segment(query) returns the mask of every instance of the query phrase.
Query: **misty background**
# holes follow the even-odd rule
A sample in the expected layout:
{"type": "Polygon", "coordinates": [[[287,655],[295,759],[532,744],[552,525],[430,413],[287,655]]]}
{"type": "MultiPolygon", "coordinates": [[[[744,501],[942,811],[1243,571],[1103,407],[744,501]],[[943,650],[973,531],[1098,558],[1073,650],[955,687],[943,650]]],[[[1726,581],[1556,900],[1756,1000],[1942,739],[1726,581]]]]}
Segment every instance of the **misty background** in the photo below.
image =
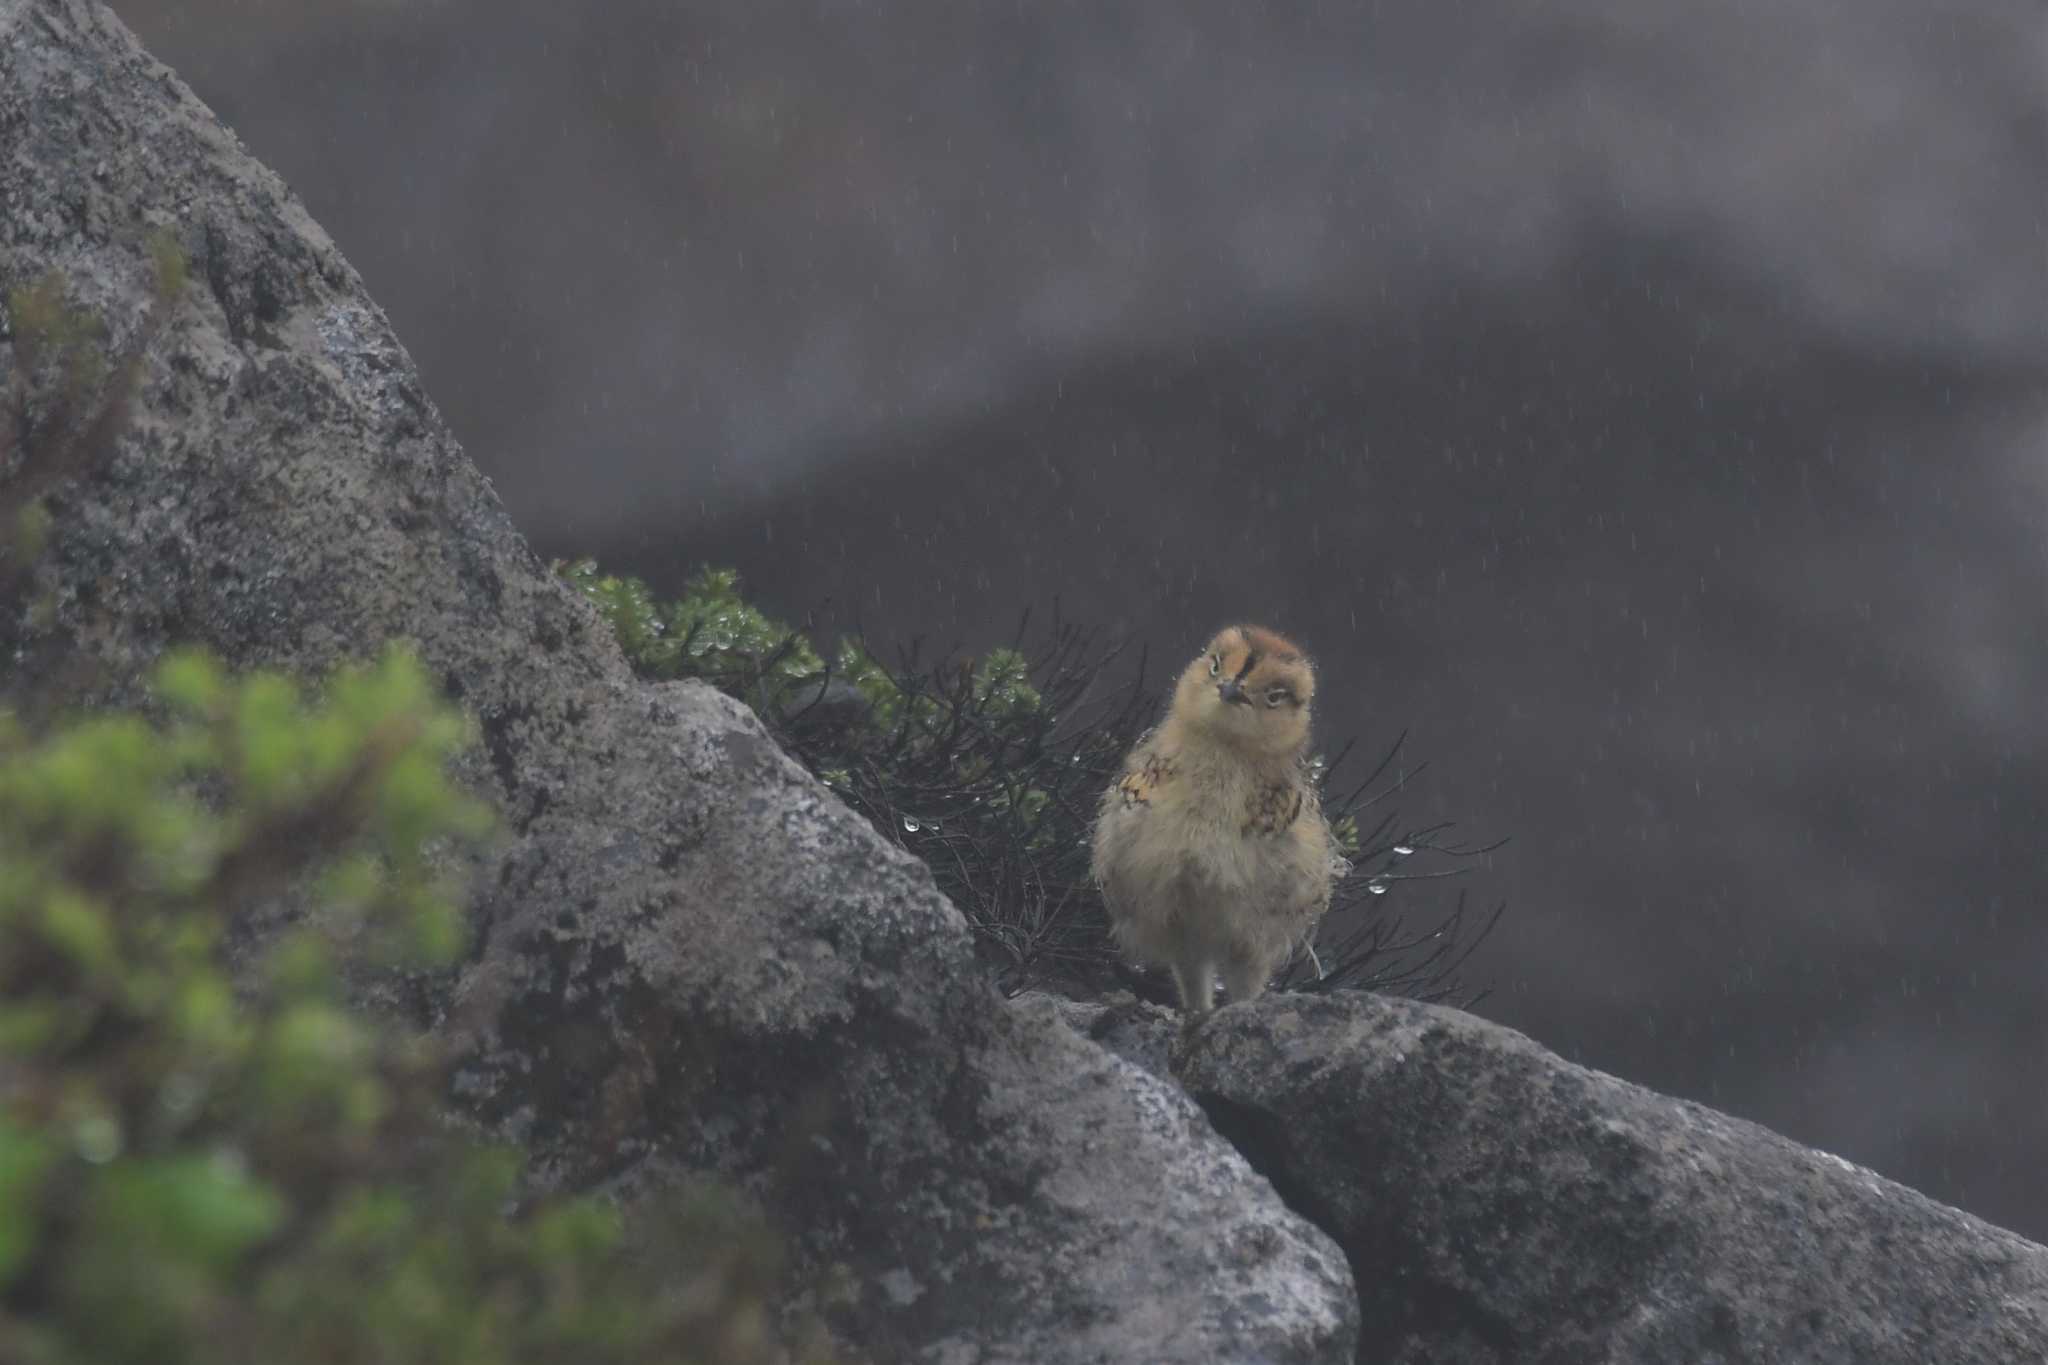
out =
{"type": "Polygon", "coordinates": [[[2034,0],[1790,0],[1770,5],[1631,0],[1125,5],[612,3],[116,0],[113,8],[301,195],[387,308],[445,414],[541,554],[585,555],[672,591],[699,562],[737,566],[764,608],[817,627],[974,650],[1007,638],[1026,604],[1136,637],[1168,671],[1222,622],[1248,616],[1299,636],[1320,660],[1320,733],[1377,752],[1404,728],[1428,771],[1402,810],[1512,842],[1465,880],[1511,909],[1472,967],[1495,991],[1477,1008],[1576,1060],[1747,1116],[2043,1241],[2048,1232],[2048,321],[2048,13],[2034,0]]]}

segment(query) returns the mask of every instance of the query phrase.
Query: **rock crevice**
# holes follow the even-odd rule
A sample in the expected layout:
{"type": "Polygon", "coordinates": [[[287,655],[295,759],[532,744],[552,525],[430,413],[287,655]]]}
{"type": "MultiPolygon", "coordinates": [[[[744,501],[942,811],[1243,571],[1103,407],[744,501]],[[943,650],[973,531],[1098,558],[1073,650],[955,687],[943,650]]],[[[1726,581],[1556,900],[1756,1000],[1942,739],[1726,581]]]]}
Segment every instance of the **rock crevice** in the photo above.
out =
{"type": "Polygon", "coordinates": [[[1289,1200],[1343,1246],[1361,1291],[1362,1359],[1426,1362],[1577,1360],[1880,1364],[1939,1361],[1970,1365],[2048,1358],[2048,1251],[1839,1159],[1804,1148],[1756,1126],[1568,1063],[1512,1031],[1448,1008],[1347,993],[1324,997],[1281,997],[1222,1013],[1181,1056],[1181,1076],[1219,1127],[1289,1200]]]}

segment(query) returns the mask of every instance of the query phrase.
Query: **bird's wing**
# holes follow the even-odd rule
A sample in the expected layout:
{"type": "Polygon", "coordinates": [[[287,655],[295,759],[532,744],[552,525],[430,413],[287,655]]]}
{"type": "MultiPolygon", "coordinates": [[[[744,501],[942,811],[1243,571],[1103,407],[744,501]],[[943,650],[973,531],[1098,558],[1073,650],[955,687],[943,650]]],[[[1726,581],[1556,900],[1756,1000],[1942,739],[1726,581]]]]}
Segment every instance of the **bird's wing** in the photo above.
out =
{"type": "Polygon", "coordinates": [[[1122,775],[1103,791],[1092,841],[1091,875],[1103,893],[1114,920],[1118,910],[1118,898],[1113,892],[1112,870],[1120,849],[1135,828],[1132,822],[1148,810],[1152,796],[1167,775],[1156,761],[1153,730],[1145,732],[1125,756],[1122,775]]]}
{"type": "Polygon", "coordinates": [[[1135,811],[1149,806],[1156,792],[1175,778],[1175,765],[1171,756],[1160,753],[1149,741],[1149,737],[1136,746],[1127,759],[1125,773],[1115,788],[1117,803],[1124,811],[1135,811]]]}

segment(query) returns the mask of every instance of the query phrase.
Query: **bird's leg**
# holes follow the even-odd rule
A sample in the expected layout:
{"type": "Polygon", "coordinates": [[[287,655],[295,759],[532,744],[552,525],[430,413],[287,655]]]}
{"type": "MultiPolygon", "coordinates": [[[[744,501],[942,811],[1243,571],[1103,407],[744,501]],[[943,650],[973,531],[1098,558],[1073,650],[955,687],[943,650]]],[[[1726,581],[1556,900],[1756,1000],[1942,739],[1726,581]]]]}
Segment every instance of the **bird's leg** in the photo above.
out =
{"type": "Polygon", "coordinates": [[[1222,965],[1222,975],[1227,1002],[1236,1003],[1256,999],[1265,989],[1270,973],[1262,962],[1240,957],[1228,957],[1222,965]]]}
{"type": "Polygon", "coordinates": [[[1208,1014],[1213,1007],[1214,979],[1214,967],[1207,959],[1190,957],[1174,963],[1173,972],[1180,998],[1185,1022],[1191,1023],[1208,1014]]]}

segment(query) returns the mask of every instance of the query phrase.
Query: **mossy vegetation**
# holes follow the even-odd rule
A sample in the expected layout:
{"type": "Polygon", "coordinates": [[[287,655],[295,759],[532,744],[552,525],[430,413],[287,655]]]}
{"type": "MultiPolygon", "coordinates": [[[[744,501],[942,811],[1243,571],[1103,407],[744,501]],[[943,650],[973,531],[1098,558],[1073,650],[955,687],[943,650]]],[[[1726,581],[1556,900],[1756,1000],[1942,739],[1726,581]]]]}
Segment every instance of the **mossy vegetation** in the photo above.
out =
{"type": "MultiPolygon", "coordinates": [[[[842,640],[830,652],[746,602],[731,570],[701,570],[675,599],[663,600],[636,578],[606,574],[586,559],[555,567],[605,615],[633,667],[649,678],[700,678],[751,705],[787,750],[890,838],[921,857],[973,927],[986,960],[1009,992],[1036,986],[1084,992],[1117,982],[1148,988],[1118,957],[1087,867],[1096,802],[1137,735],[1157,718],[1160,698],[1146,687],[1142,660],[1129,669],[1089,631],[1059,620],[1035,632],[1027,615],[1008,647],[929,664],[912,648],[886,664],[861,640],[842,640]]],[[[1402,884],[1450,876],[1491,848],[1451,843],[1449,826],[1405,827],[1392,801],[1424,768],[1403,769],[1398,738],[1362,781],[1338,783],[1352,746],[1314,766],[1341,849],[1351,866],[1316,949],[1284,970],[1276,984],[1300,990],[1358,986],[1432,999],[1475,1000],[1458,969],[1502,913],[1470,914],[1463,896],[1414,929],[1405,922],[1402,884]]]]}
{"type": "Polygon", "coordinates": [[[487,834],[490,813],[448,783],[444,764],[471,736],[467,720],[437,701],[420,667],[395,653],[329,678],[313,695],[273,673],[231,679],[202,655],[177,656],[157,673],[153,714],[95,715],[36,735],[0,717],[0,1360],[58,1365],[305,1360],[446,1365],[525,1361],[732,1362],[779,1360],[771,1316],[778,1257],[759,1224],[713,1193],[648,1208],[633,1224],[596,1199],[521,1201],[519,1153],[478,1146],[441,1118],[445,1059],[427,1037],[349,1008],[342,975],[366,958],[389,968],[434,969],[462,948],[453,854],[487,834]],[[259,955],[236,961],[231,928],[252,909],[293,896],[315,907],[259,955]]]}

